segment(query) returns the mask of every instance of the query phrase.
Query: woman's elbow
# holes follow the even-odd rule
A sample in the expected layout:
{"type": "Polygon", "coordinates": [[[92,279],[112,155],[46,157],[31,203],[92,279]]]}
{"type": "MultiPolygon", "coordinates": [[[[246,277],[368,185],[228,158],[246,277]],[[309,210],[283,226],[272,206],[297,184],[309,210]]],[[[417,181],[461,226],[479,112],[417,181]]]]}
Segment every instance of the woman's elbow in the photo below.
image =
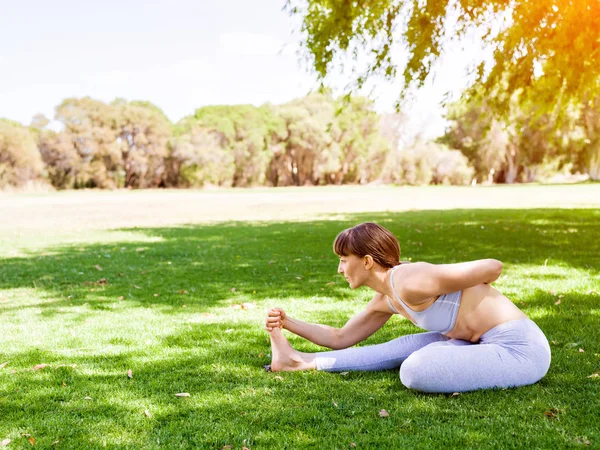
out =
{"type": "Polygon", "coordinates": [[[340,329],[336,329],[333,334],[333,336],[328,346],[330,349],[335,350],[339,350],[347,348],[352,345],[345,342],[347,341],[342,334],[340,329]]]}

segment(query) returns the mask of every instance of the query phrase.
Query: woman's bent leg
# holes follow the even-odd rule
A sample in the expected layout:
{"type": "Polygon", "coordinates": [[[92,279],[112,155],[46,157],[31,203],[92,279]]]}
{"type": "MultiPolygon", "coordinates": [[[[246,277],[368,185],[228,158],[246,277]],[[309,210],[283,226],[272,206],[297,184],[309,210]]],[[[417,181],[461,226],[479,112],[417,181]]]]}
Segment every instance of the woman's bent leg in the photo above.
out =
{"type": "Polygon", "coordinates": [[[513,387],[532,384],[540,380],[547,372],[550,362],[550,350],[547,340],[535,323],[528,319],[509,322],[499,325],[483,335],[479,344],[467,345],[457,345],[460,341],[449,341],[445,343],[433,344],[418,351],[409,356],[400,368],[400,377],[403,384],[409,388],[425,392],[446,393],[461,392],[481,389],[513,387]]]}

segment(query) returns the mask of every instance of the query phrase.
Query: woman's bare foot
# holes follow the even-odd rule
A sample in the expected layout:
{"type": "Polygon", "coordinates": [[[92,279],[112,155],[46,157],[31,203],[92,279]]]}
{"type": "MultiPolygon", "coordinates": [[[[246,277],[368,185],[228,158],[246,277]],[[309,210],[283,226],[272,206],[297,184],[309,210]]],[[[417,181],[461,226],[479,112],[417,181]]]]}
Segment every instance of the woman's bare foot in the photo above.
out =
{"type": "Polygon", "coordinates": [[[271,370],[275,372],[282,371],[294,371],[316,369],[316,364],[314,360],[314,355],[300,352],[293,349],[279,328],[275,328],[269,333],[272,347],[272,355],[271,370]]]}

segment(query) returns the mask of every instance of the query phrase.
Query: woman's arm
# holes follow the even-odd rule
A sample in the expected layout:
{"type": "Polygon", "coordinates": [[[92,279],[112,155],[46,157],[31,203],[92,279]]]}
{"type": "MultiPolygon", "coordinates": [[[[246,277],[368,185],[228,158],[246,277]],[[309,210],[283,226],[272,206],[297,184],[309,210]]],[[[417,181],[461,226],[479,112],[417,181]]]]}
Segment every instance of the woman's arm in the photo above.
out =
{"type": "MultiPolygon", "coordinates": [[[[378,293],[369,303],[366,309],[352,318],[341,328],[335,328],[327,325],[307,323],[287,316],[282,310],[279,310],[284,316],[282,323],[284,328],[316,344],[333,349],[341,349],[349,347],[365,339],[381,328],[389,319],[393,314],[390,312],[382,312],[378,307],[381,303],[381,297],[378,293]]],[[[272,311],[279,309],[276,308],[269,311],[270,316],[272,311]]],[[[267,330],[269,325],[269,319],[267,319],[267,330]]]]}
{"type": "Polygon", "coordinates": [[[402,292],[406,299],[412,302],[423,301],[435,296],[462,290],[481,284],[490,284],[498,279],[502,271],[502,263],[494,259],[483,259],[469,262],[450,264],[442,264],[438,265],[421,262],[408,265],[402,271],[398,270],[394,275],[394,283],[398,293],[402,292]]]}

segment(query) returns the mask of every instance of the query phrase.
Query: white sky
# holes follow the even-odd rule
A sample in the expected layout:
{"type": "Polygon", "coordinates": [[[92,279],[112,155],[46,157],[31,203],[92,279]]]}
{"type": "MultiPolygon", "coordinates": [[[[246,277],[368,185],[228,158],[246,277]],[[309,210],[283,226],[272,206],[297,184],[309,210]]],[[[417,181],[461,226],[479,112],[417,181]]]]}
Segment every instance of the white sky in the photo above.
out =
{"type": "MultiPolygon", "coordinates": [[[[0,10],[0,116],[28,125],[36,112],[54,118],[54,109],[64,98],[89,96],[108,102],[118,97],[134,100],[148,100],[160,107],[174,123],[204,105],[248,103],[258,105],[268,102],[279,104],[304,95],[315,86],[315,77],[299,61],[296,51],[299,47],[298,19],[294,20],[282,11],[283,1],[269,0],[107,0],[91,2],[76,0],[7,0],[0,10]]],[[[409,111],[413,130],[432,136],[442,134],[444,127],[439,104],[445,92],[459,93],[464,85],[464,68],[472,52],[456,51],[439,66],[435,82],[427,85],[409,111]]],[[[377,84],[376,107],[379,112],[390,111],[398,92],[397,86],[383,82],[377,84]]]]}

